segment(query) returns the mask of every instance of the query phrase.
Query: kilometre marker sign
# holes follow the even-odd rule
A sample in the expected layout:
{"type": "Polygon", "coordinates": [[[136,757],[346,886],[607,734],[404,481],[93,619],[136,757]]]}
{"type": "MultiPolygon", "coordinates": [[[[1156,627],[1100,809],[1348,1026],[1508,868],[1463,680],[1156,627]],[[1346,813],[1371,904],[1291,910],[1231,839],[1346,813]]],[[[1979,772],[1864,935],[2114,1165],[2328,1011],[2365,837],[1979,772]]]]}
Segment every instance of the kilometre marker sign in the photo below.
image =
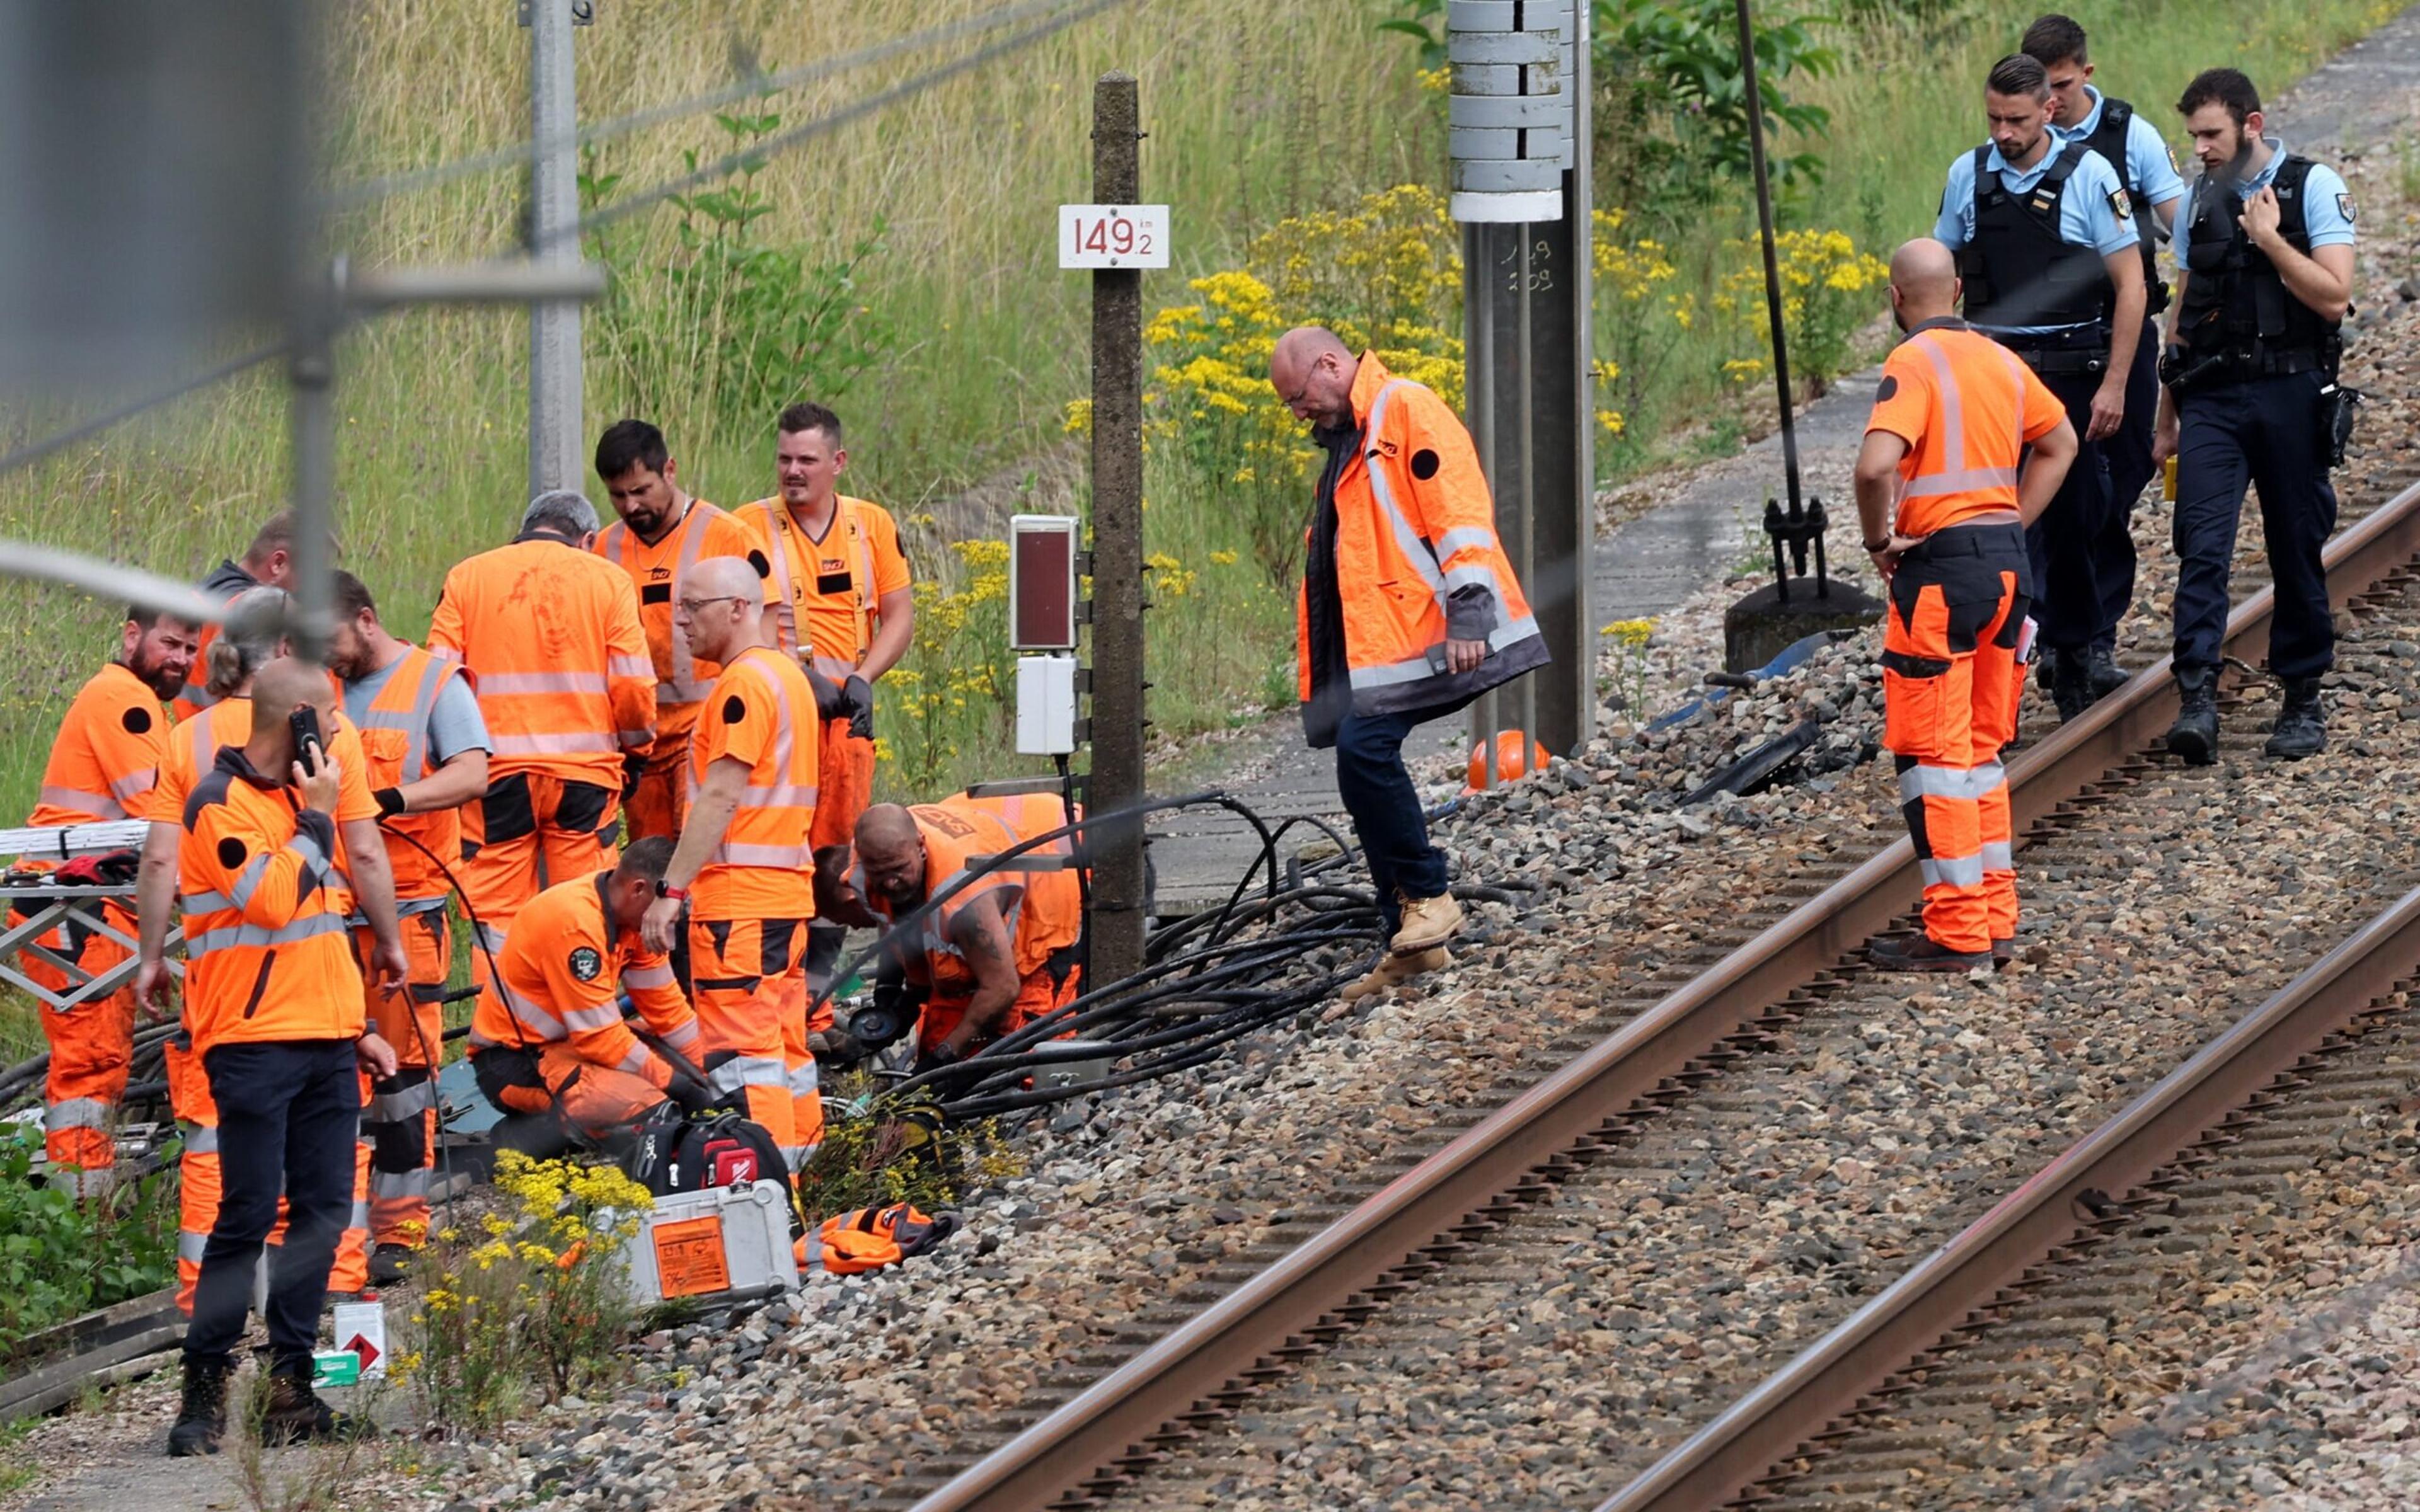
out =
{"type": "Polygon", "coordinates": [[[1059,227],[1059,264],[1062,269],[1164,269],[1170,266],[1169,208],[1164,205],[1125,206],[1061,205],[1059,227]]]}

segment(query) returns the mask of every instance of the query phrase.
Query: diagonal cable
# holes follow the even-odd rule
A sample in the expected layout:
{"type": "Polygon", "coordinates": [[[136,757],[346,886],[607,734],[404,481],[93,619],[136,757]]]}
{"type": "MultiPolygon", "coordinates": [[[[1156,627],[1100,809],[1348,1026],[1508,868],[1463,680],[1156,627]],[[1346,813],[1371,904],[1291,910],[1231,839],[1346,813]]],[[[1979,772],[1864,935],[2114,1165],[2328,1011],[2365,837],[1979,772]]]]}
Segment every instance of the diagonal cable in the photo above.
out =
{"type": "MultiPolygon", "coordinates": [[[[575,228],[582,233],[597,230],[828,133],[1046,38],[1126,0],[1084,0],[1041,23],[991,43],[969,54],[785,131],[780,131],[672,180],[595,210],[581,218],[575,228]]],[[[542,255],[566,233],[558,231],[533,247],[534,254],[542,255]]]]}
{"type": "Polygon", "coordinates": [[[757,73],[715,89],[584,125],[574,133],[545,136],[453,162],[364,180],[331,192],[321,203],[330,213],[357,208],[394,195],[434,187],[491,171],[520,165],[567,146],[582,146],[608,140],[746,99],[783,91],[888,60],[903,54],[937,46],[1028,20],[1066,3],[1063,0],[1023,0],[1014,4],[771,74],[757,73]]]}

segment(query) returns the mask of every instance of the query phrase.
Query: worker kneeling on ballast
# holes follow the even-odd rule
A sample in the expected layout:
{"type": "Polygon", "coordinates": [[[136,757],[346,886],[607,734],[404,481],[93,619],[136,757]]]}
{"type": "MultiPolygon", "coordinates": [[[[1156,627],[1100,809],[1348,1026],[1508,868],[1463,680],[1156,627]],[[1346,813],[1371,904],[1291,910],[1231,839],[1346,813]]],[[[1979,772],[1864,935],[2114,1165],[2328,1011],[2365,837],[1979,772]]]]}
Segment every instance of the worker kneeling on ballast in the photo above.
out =
{"type": "Polygon", "coordinates": [[[497,1141],[543,1156],[571,1141],[601,1145],[632,1129],[669,1099],[692,1113],[710,1105],[715,1096],[689,1060],[699,1049],[699,1027],[667,957],[644,947],[639,927],[673,853],[672,840],[654,836],[628,846],[614,869],[555,885],[525,905],[499,955],[494,976],[501,989],[481,993],[470,1035],[470,1058],[480,1091],[508,1119],[497,1141]],[[647,1031],[644,1040],[625,1020],[626,997],[647,1031]]]}
{"type": "Polygon", "coordinates": [[[859,820],[847,884],[886,927],[938,897],[942,900],[891,948],[911,992],[925,994],[917,1032],[920,1069],[956,1061],[1075,998],[1081,989],[1082,891],[1067,838],[1049,841],[987,870],[986,862],[1068,824],[1064,800],[1047,793],[979,798],[961,794],[936,805],[874,805],[859,820]]]}

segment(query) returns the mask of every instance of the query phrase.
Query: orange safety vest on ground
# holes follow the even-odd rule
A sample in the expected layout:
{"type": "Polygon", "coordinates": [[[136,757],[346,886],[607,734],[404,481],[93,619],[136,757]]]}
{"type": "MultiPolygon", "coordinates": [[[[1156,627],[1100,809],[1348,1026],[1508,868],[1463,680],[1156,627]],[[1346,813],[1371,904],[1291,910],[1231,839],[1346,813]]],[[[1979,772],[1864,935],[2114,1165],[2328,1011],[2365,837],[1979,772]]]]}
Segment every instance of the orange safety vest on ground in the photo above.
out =
{"type": "Polygon", "coordinates": [[[1981,515],[2017,510],[2019,471],[2024,446],[2053,430],[2066,418],[2064,407],[2025,363],[1997,342],[1952,318],[1918,324],[1888,355],[1868,428],[1897,436],[1909,445],[1899,469],[1903,484],[1894,531],[1900,535],[1923,537],[1981,515]]]}
{"type": "Polygon", "coordinates": [[[155,693],[124,666],[114,661],[90,679],[71,701],[45,762],[37,804],[25,822],[29,825],[66,825],[147,816],[167,745],[169,722],[155,693]]]}
{"type": "MultiPolygon", "coordinates": [[[[1359,442],[1336,481],[1336,571],[1354,713],[1372,716],[1466,699],[1547,662],[1549,653],[1496,532],[1491,497],[1469,435],[1449,406],[1423,384],[1392,377],[1373,353],[1363,353],[1350,394],[1359,442]],[[1493,625],[1484,634],[1492,652],[1478,668],[1456,676],[1444,667],[1450,599],[1457,590],[1482,587],[1494,596],[1493,625]]],[[[1311,702],[1314,665],[1307,583],[1296,594],[1299,697],[1311,702]]]]}
{"type": "Polygon", "coordinates": [[[856,672],[871,646],[881,597],[911,586],[911,572],[898,541],[895,520],[881,505],[839,495],[832,523],[820,543],[808,536],[778,495],[745,505],[736,514],[767,548],[779,650],[799,656],[803,642],[817,672],[837,682],[856,672]]]}
{"type": "Polygon", "coordinates": [[[432,618],[427,650],[469,671],[491,740],[490,779],[535,771],[618,792],[623,780],[622,752],[646,750],[655,736],[655,673],[630,579],[613,564],[564,542],[539,534],[460,562],[449,572],[432,618]]]}
{"type": "Polygon", "coordinates": [[[488,990],[478,998],[469,1037],[473,1055],[497,1046],[532,1049],[564,1042],[589,1064],[645,1077],[658,1089],[669,1086],[671,1067],[626,1026],[616,995],[627,993],[650,1030],[685,1057],[698,1054],[698,1026],[666,956],[647,951],[636,933],[617,936],[612,929],[605,892],[612,872],[559,883],[542,892],[522,909],[501,952],[502,995],[488,990]]]}
{"type": "Polygon", "coordinates": [[[255,774],[240,747],[224,748],[185,802],[178,856],[179,897],[186,934],[185,1021],[199,1057],[219,1043],[356,1039],[365,1028],[364,990],[346,923],[353,899],[336,862],[335,825],[329,816],[303,807],[298,792],[255,774]]]}
{"type": "MultiPolygon", "coordinates": [[[[365,782],[372,792],[419,781],[434,773],[440,765],[428,743],[429,720],[447,682],[461,673],[457,665],[410,646],[366,711],[359,733],[366,767],[365,782]]],[[[460,819],[458,808],[387,816],[382,825],[396,900],[410,902],[445,896],[449,886],[434,856],[449,863],[460,855],[460,819]]]]}
{"type": "Polygon", "coordinates": [[[690,914],[697,920],[803,919],[814,916],[810,833],[817,800],[820,726],[814,693],[804,673],[792,659],[763,647],[750,647],[724,668],[708,697],[692,735],[689,794],[692,808],[709,766],[718,759],[734,758],[749,764],[748,777],[729,825],[692,884],[690,914]]]}
{"type": "Polygon", "coordinates": [[[685,578],[704,559],[725,556],[752,560],[762,577],[768,573],[767,554],[755,532],[728,513],[699,498],[660,539],[650,546],[618,519],[600,532],[593,550],[623,569],[631,578],[657,680],[656,727],[659,748],[678,745],[693,728],[698,707],[720,671],[718,664],[692,660],[684,637],[674,626],[675,606],[682,595],[685,578]]]}
{"type": "MultiPolygon", "coordinates": [[[[206,624],[201,626],[192,665],[184,688],[173,702],[172,707],[178,722],[188,721],[219,701],[207,690],[209,648],[221,629],[217,624],[206,624]]],[[[202,591],[225,603],[240,593],[262,584],[233,561],[224,561],[200,585],[202,591]]]]}
{"type": "MultiPolygon", "coordinates": [[[[984,893],[1009,888],[1020,894],[1001,910],[1013,945],[1015,968],[1021,980],[1045,967],[1054,954],[1078,943],[1082,928],[1081,887],[1076,870],[1016,871],[1018,861],[1073,855],[1069,838],[1063,837],[1028,850],[1002,868],[978,876],[924,918],[919,943],[926,957],[935,997],[962,996],[973,991],[973,980],[949,933],[960,909],[984,893]]],[[[1063,798],[1047,794],[976,798],[961,793],[939,804],[912,806],[909,812],[923,839],[926,859],[923,897],[928,901],[969,874],[978,860],[1005,853],[1020,843],[1063,826],[1068,821],[1063,798]]],[[[869,890],[869,902],[887,916],[888,905],[869,890]]]]}

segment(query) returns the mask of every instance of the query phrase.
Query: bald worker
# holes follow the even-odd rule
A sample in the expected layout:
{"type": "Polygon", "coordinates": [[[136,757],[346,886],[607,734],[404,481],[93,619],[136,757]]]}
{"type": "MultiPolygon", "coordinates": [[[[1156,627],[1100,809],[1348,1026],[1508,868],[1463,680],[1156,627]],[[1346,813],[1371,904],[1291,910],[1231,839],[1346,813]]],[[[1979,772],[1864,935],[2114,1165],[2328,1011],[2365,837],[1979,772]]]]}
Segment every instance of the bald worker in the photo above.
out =
{"type": "Polygon", "coordinates": [[[1493,503],[1470,437],[1451,409],[1429,388],[1390,375],[1373,351],[1357,357],[1332,331],[1311,325],[1290,330],[1274,344],[1269,378],[1279,396],[1328,455],[1315,486],[1304,580],[1297,603],[1298,688],[1308,743],[1335,749],[1339,790],[1360,841],[1389,941],[1374,969],[1344,993],[1355,998],[1446,964],[1445,945],[1461,924],[1461,910],[1450,894],[1445,856],[1431,844],[1419,794],[1404,766],[1401,745],[1413,729],[1549,660],[1547,649],[1497,536],[1493,503]]]}

